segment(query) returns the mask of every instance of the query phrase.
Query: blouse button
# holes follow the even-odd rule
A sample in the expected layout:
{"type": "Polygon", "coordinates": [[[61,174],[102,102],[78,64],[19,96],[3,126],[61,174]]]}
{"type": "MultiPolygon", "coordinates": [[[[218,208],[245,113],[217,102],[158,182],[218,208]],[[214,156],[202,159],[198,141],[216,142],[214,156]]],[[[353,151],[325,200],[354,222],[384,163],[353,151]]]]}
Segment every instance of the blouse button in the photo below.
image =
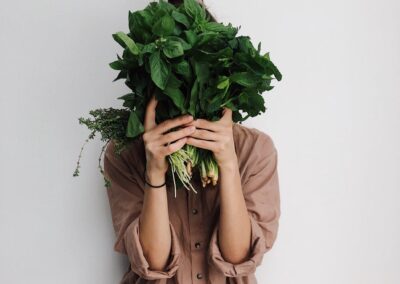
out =
{"type": "Polygon", "coordinates": [[[194,208],[193,210],[192,208],[192,214],[196,215],[198,212],[198,210],[194,208]]]}
{"type": "Polygon", "coordinates": [[[200,247],[200,243],[198,242],[196,242],[195,245],[196,248],[199,248],[200,247]]]}
{"type": "Polygon", "coordinates": [[[197,273],[197,277],[198,279],[202,279],[203,277],[201,273],[197,273]]]}

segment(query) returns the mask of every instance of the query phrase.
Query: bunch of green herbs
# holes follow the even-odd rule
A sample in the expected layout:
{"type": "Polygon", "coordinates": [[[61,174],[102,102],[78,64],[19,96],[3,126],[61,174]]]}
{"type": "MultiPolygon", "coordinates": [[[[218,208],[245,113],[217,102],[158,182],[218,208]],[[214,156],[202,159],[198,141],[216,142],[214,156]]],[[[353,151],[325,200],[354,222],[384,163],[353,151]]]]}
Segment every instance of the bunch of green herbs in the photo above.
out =
{"type": "MultiPolygon", "coordinates": [[[[176,6],[162,0],[149,3],[144,9],[133,12],[129,11],[129,33],[119,32],[113,34],[113,38],[123,49],[122,55],[117,55],[117,60],[109,64],[111,68],[119,72],[114,81],[123,79],[130,92],[118,98],[123,100],[123,109],[100,109],[90,112],[94,119],[79,119],[80,124],[84,124],[92,131],[88,139],[93,139],[96,132],[100,133],[104,141],[115,140],[118,152],[144,132],[144,120],[146,105],[153,94],[158,101],[156,109],[156,123],[185,114],[191,114],[195,119],[201,118],[213,121],[220,119],[224,107],[231,108],[233,121],[240,123],[250,117],[255,117],[266,110],[262,94],[274,88],[270,82],[283,79],[281,73],[271,60],[268,53],[261,54],[261,42],[255,49],[249,36],[238,36],[239,28],[213,21],[204,6],[193,0],[184,0],[181,5],[176,6]]],[[[188,189],[197,192],[190,182],[193,173],[193,169],[197,169],[204,188],[209,182],[216,186],[218,179],[218,167],[211,151],[185,144],[183,148],[168,156],[176,194],[176,174],[178,183],[188,189]]],[[[79,174],[79,161],[74,176],[79,174]]],[[[100,153],[99,166],[103,174],[100,163],[101,157],[100,153]]],[[[110,182],[105,178],[107,187],[110,182]]]]}

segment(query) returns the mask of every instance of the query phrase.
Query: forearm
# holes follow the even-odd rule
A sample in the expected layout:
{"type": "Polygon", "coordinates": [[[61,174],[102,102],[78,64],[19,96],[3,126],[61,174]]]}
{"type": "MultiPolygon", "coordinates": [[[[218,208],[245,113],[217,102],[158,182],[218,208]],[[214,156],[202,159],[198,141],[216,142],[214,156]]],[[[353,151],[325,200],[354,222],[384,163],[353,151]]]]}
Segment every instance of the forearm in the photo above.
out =
{"type": "MultiPolygon", "coordinates": [[[[163,270],[167,263],[171,248],[171,235],[169,225],[168,205],[166,188],[165,184],[162,188],[149,188],[146,183],[142,210],[139,221],[140,241],[142,245],[144,254],[150,265],[150,269],[157,270],[163,270]]],[[[149,170],[147,173],[147,179],[149,183],[156,185],[162,184],[165,180],[165,175],[149,170]]]]}
{"type": "Polygon", "coordinates": [[[240,263],[247,257],[250,250],[251,236],[251,225],[246,206],[242,190],[241,181],[239,170],[237,163],[232,163],[229,165],[221,166],[219,170],[220,174],[220,215],[218,235],[219,244],[223,257],[228,261],[232,263],[240,263]]]}

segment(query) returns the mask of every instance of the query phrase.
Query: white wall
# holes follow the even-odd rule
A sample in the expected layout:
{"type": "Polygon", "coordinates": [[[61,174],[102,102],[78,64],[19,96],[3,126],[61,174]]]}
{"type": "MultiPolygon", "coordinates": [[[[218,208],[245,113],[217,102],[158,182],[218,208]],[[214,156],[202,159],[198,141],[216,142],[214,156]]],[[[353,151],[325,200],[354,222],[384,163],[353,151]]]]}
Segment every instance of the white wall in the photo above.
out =
{"type": "MultiPolygon", "coordinates": [[[[220,20],[242,26],[241,33],[250,35],[255,42],[261,41],[263,50],[271,52],[271,57],[284,75],[274,90],[266,94],[268,109],[265,115],[249,120],[245,124],[262,130],[270,134],[278,148],[282,206],[281,225],[277,242],[256,272],[260,283],[279,284],[395,284],[400,283],[400,223],[397,218],[400,214],[400,52],[400,2],[394,0],[278,1],[209,1],[208,5],[220,20]]],[[[79,150],[89,132],[76,119],[95,107],[120,106],[116,98],[127,91],[122,82],[111,83],[116,73],[107,66],[120,50],[110,35],[119,30],[127,31],[127,11],[143,8],[149,1],[101,1],[1,0],[0,19],[0,118],[2,127],[0,175],[0,283],[16,284],[23,283],[118,283],[127,265],[126,259],[113,251],[113,235],[110,214],[102,179],[97,167],[99,150],[103,143],[98,140],[89,142],[83,154],[80,178],[72,177],[79,150]]]]}

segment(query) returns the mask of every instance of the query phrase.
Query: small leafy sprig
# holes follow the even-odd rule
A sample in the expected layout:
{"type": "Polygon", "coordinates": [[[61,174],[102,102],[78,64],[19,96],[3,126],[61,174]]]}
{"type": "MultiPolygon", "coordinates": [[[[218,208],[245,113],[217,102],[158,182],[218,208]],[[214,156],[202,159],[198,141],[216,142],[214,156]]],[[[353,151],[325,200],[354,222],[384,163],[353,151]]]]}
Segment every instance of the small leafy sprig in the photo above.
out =
{"type": "Polygon", "coordinates": [[[79,155],[76,168],[73,174],[74,177],[79,176],[80,172],[80,162],[85,145],[92,139],[94,139],[97,133],[101,135],[100,139],[107,142],[102,147],[98,160],[98,166],[104,178],[106,187],[110,187],[111,183],[104,175],[104,171],[101,165],[102,157],[108,144],[111,140],[115,140],[115,153],[119,155],[125,148],[132,139],[126,136],[126,127],[129,119],[130,111],[126,109],[102,108],[93,110],[89,111],[89,113],[93,118],[85,118],[81,117],[78,119],[80,124],[86,125],[91,132],[85,142],[82,146],[79,155]]]}

